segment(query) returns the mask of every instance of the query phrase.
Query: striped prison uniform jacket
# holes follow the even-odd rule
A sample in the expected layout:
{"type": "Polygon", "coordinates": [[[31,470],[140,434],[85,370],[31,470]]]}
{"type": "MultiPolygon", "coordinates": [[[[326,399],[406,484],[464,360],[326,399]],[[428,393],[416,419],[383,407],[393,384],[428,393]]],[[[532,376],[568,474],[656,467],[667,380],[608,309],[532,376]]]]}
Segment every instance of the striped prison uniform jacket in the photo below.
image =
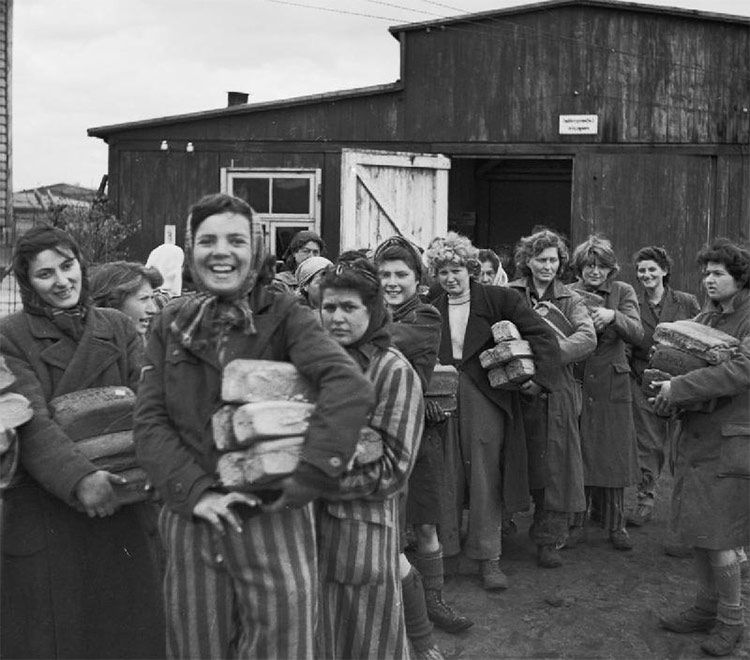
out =
{"type": "Polygon", "coordinates": [[[366,374],[375,387],[376,402],[369,426],[378,432],[383,441],[383,457],[374,463],[352,469],[341,480],[340,501],[323,503],[318,521],[321,598],[317,637],[317,656],[327,658],[409,658],[398,569],[398,492],[405,486],[417,455],[424,424],[422,389],[416,373],[400,352],[392,348],[383,351],[372,348],[366,374]]]}

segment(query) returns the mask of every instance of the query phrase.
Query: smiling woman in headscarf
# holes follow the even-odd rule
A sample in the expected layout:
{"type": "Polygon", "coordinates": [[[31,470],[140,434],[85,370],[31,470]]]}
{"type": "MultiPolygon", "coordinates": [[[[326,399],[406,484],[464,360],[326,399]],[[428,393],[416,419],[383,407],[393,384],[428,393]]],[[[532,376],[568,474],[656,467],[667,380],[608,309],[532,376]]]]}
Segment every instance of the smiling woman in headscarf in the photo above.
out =
{"type": "Polygon", "coordinates": [[[272,291],[264,285],[272,277],[252,209],[241,199],[218,193],[204,197],[190,209],[187,228],[186,255],[198,292],[173,301],[156,317],[149,341],[136,409],[135,433],[138,457],[166,502],[159,519],[168,557],[165,582],[168,653],[174,657],[313,657],[314,612],[318,593],[317,560],[312,501],[324,492],[338,490],[339,479],[351,457],[372,402],[372,388],[340,346],[323,331],[310,309],[298,304],[292,295],[272,291]],[[222,367],[235,358],[291,361],[318,392],[298,469],[280,485],[280,499],[263,507],[253,494],[223,491],[214,476],[218,457],[211,424],[213,414],[221,405],[222,367]]]}

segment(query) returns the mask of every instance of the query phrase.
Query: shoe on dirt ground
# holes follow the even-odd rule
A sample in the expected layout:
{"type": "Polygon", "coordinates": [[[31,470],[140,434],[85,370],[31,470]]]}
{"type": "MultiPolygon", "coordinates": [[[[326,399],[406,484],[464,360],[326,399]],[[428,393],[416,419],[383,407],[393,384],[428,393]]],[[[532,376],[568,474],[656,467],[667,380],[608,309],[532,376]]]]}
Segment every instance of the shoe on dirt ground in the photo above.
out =
{"type": "Polygon", "coordinates": [[[492,560],[482,560],[480,564],[480,573],[484,589],[489,590],[500,590],[507,589],[508,585],[507,577],[500,568],[499,559],[492,560]]]}
{"type": "Polygon", "coordinates": [[[452,634],[456,634],[465,630],[474,625],[473,621],[467,617],[459,614],[448,604],[443,600],[441,591],[434,589],[425,589],[425,598],[428,617],[433,624],[444,631],[452,634]]]}
{"type": "Polygon", "coordinates": [[[639,527],[644,525],[650,521],[653,518],[654,504],[652,500],[648,500],[643,502],[638,503],[632,512],[626,517],[626,523],[631,526],[639,527]]]}
{"type": "Polygon", "coordinates": [[[744,625],[730,625],[717,620],[715,625],[711,631],[709,636],[702,642],[701,649],[706,653],[713,656],[726,656],[732,654],[742,638],[744,629],[744,625]]]}
{"type": "Polygon", "coordinates": [[[558,551],[554,545],[541,545],[537,547],[537,562],[540,567],[547,568],[557,568],[563,565],[562,559],[558,551]]]}
{"type": "Polygon", "coordinates": [[[412,652],[410,656],[416,660],[445,660],[444,656],[440,650],[435,644],[430,647],[423,650],[417,650],[412,646],[411,650],[412,652]]]}
{"type": "Polygon", "coordinates": [[[625,529],[621,529],[610,532],[609,539],[614,549],[622,551],[633,550],[633,543],[628,533],[625,529]]]}
{"type": "Polygon", "coordinates": [[[692,547],[679,543],[664,543],[663,550],[666,555],[677,558],[689,558],[693,556],[693,551],[692,547]]]}
{"type": "Polygon", "coordinates": [[[659,622],[661,627],[676,633],[709,632],[717,624],[715,614],[699,608],[694,605],[687,609],[677,613],[659,616],[659,622]]]}

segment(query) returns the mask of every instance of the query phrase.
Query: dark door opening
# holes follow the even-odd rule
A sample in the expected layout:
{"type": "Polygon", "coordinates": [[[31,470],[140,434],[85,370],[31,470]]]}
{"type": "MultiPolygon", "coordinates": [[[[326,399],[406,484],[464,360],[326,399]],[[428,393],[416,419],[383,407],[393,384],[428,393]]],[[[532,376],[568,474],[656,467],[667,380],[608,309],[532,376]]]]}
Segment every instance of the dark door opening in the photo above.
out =
{"type": "Polygon", "coordinates": [[[449,227],[469,236],[478,247],[489,247],[502,256],[505,264],[512,257],[512,251],[518,239],[531,233],[537,226],[545,226],[569,238],[571,230],[572,159],[465,159],[453,158],[449,181],[449,227]]]}

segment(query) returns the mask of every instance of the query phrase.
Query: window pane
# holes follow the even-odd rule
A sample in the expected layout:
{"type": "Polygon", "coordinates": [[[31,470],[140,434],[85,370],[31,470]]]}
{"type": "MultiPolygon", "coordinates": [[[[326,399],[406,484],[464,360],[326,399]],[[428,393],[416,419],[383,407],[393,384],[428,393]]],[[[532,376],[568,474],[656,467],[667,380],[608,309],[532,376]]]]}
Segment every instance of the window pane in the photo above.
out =
{"type": "Polygon", "coordinates": [[[259,213],[268,213],[270,208],[269,191],[269,178],[233,178],[233,194],[247,201],[254,210],[259,213]]]}
{"type": "Polygon", "coordinates": [[[274,178],[272,181],[272,200],[273,198],[272,211],[275,214],[310,214],[310,179],[306,178],[274,178]]]}
{"type": "Polygon", "coordinates": [[[291,242],[294,235],[300,231],[313,229],[311,225],[302,225],[300,226],[277,226],[276,228],[275,253],[278,259],[282,258],[291,242]]]}

